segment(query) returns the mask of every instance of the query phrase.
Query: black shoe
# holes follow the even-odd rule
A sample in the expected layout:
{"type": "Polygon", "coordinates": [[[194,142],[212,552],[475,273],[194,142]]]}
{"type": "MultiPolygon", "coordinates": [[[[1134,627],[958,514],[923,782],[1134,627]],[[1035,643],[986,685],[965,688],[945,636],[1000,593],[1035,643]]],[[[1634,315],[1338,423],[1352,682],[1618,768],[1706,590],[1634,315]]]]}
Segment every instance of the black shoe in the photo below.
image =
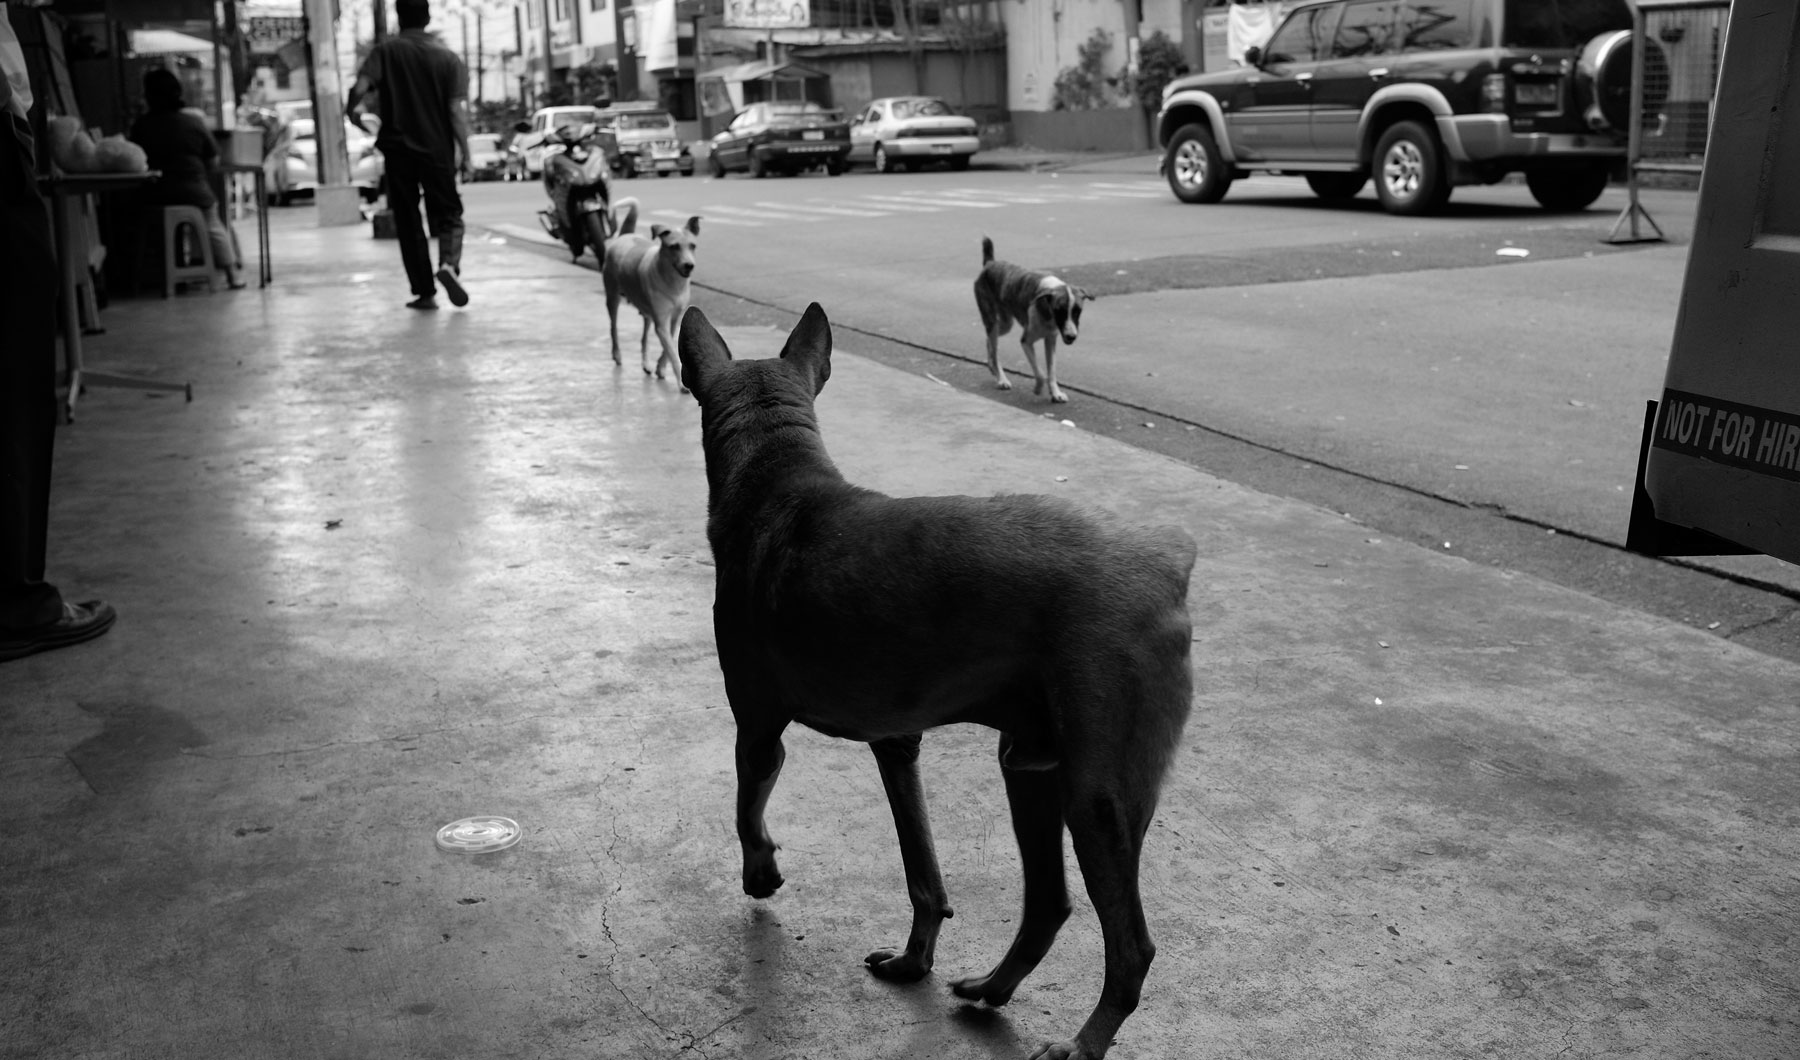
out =
{"type": "Polygon", "coordinates": [[[422,310],[433,311],[439,308],[434,296],[427,295],[416,298],[406,304],[407,308],[418,310],[422,310]]]}
{"type": "Polygon", "coordinates": [[[97,637],[106,632],[116,619],[116,613],[110,604],[98,600],[79,603],[63,602],[63,617],[47,625],[31,630],[0,636],[0,661],[13,660],[40,652],[77,644],[97,637]]]}
{"type": "Polygon", "coordinates": [[[444,289],[452,305],[458,307],[465,306],[469,300],[468,294],[459,281],[459,270],[446,265],[439,268],[436,273],[436,280],[444,289]]]}

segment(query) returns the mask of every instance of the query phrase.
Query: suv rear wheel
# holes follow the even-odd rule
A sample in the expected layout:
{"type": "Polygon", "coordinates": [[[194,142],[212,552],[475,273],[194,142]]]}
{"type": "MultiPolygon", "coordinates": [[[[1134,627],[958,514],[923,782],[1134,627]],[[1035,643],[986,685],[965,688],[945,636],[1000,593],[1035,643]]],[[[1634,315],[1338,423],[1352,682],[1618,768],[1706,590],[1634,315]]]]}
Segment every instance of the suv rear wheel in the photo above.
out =
{"type": "Polygon", "coordinates": [[[1351,198],[1358,194],[1367,181],[1367,173],[1315,173],[1306,175],[1306,180],[1313,192],[1321,198],[1329,200],[1339,200],[1351,198]]]}
{"type": "Polygon", "coordinates": [[[1389,127],[1379,139],[1374,156],[1377,193],[1384,208],[1392,214],[1414,216],[1430,214],[1440,210],[1449,197],[1451,186],[1443,162],[1443,153],[1434,133],[1417,121],[1400,121],[1389,127]]]}
{"type": "Polygon", "coordinates": [[[1170,140],[1165,159],[1165,176],[1172,191],[1181,201],[1189,203],[1216,203],[1223,198],[1233,179],[1233,175],[1222,159],[1211,131],[1207,126],[1196,123],[1180,127],[1170,140]]]}
{"type": "Polygon", "coordinates": [[[1593,204],[1605,190],[1610,178],[1608,167],[1600,165],[1575,168],[1552,168],[1531,170],[1526,172],[1526,183],[1533,197],[1546,209],[1556,211],[1580,211],[1593,204]]]}

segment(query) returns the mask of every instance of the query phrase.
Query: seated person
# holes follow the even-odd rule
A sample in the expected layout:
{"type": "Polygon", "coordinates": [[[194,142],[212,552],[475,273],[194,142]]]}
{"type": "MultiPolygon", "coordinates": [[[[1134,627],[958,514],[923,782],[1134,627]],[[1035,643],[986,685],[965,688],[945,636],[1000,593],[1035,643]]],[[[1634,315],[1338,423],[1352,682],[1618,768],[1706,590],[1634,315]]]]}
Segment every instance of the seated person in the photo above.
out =
{"type": "Polygon", "coordinates": [[[145,149],[149,169],[162,171],[161,178],[144,189],[143,201],[152,206],[189,205],[200,208],[206,217],[214,264],[224,270],[231,289],[244,288],[235,240],[219,209],[210,178],[219,165],[219,149],[203,117],[183,109],[183,88],[176,74],[159,67],[145,72],[143,83],[148,112],[135,122],[128,137],[145,149]]]}

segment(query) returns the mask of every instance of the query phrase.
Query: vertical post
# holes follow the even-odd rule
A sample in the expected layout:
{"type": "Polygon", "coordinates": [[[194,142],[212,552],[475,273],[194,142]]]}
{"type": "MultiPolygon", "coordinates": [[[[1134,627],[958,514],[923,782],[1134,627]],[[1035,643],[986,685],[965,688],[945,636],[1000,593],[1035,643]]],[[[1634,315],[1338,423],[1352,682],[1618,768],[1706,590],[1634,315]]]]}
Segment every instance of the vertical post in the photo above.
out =
{"type": "Polygon", "coordinates": [[[1626,162],[1627,206],[1615,222],[1605,243],[1664,241],[1664,234],[1640,203],[1637,168],[1641,153],[1645,58],[1645,18],[1641,7],[1635,2],[1630,2],[1633,19],[1632,42],[1631,85],[1628,119],[1629,123],[1626,162]],[[1655,232],[1654,236],[1643,234],[1638,226],[1640,216],[1655,232]],[[1630,235],[1619,239],[1619,229],[1629,223],[1630,235]]]}
{"type": "Polygon", "coordinates": [[[483,101],[483,82],[485,75],[485,56],[483,35],[484,9],[477,6],[476,13],[476,57],[477,61],[475,91],[475,103],[479,106],[483,101]]]}
{"type": "Polygon", "coordinates": [[[386,15],[386,0],[371,0],[372,10],[373,36],[374,43],[379,44],[388,37],[388,29],[386,15]]]}
{"type": "Polygon", "coordinates": [[[539,44],[543,74],[540,84],[539,107],[547,105],[547,96],[554,79],[550,0],[538,0],[539,18],[539,44]]]}
{"type": "Polygon", "coordinates": [[[320,226],[355,224],[362,221],[359,192],[349,181],[349,165],[344,129],[344,93],[337,54],[333,0],[304,0],[303,6],[311,55],[311,77],[314,93],[314,115],[320,185],[314,196],[320,226]]]}
{"type": "Polygon", "coordinates": [[[234,0],[215,0],[212,13],[212,51],[214,82],[216,127],[222,129],[231,127],[230,112],[227,108],[227,96],[225,90],[225,55],[220,43],[220,38],[225,22],[222,10],[225,4],[234,0]]]}

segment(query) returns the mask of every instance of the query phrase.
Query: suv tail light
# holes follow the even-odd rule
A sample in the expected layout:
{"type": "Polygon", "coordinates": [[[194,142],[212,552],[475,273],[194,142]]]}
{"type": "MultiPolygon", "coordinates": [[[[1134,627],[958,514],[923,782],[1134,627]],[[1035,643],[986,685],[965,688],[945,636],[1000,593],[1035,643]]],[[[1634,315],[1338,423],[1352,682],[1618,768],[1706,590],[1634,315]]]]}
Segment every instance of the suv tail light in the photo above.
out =
{"type": "Polygon", "coordinates": [[[1490,112],[1499,113],[1505,112],[1507,99],[1507,77],[1501,73],[1490,73],[1484,78],[1482,88],[1483,108],[1490,112]]]}

